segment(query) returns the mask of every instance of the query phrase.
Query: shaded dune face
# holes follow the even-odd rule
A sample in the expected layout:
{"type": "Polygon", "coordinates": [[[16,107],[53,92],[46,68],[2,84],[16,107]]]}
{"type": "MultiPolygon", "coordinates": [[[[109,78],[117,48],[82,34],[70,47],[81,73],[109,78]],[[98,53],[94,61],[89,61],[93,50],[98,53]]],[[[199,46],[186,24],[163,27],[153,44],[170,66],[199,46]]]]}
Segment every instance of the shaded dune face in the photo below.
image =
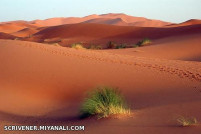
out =
{"type": "Polygon", "coordinates": [[[46,39],[52,39],[56,38],[62,40],[63,40],[63,44],[61,41],[61,45],[66,46],[66,45],[78,42],[84,42],[84,44],[88,44],[92,43],[99,44],[106,44],[110,41],[114,41],[118,43],[132,43],[132,44],[136,43],[140,40],[145,39],[143,38],[148,38],[152,40],[156,40],[169,37],[176,37],[187,35],[196,34],[200,34],[201,30],[201,25],[194,25],[178,27],[162,28],[148,28],[138,27],[126,26],[128,27],[122,26],[116,26],[100,24],[90,24],[84,23],[86,24],[72,24],[57,26],[45,28],[37,33],[29,40],[42,42],[46,39]]]}
{"type": "Polygon", "coordinates": [[[23,29],[18,31],[14,33],[11,34],[18,37],[27,37],[32,35],[38,32],[39,30],[36,28],[25,28],[23,29]]]}
{"type": "Polygon", "coordinates": [[[15,39],[17,37],[6,33],[0,32],[0,39],[15,39]]]}

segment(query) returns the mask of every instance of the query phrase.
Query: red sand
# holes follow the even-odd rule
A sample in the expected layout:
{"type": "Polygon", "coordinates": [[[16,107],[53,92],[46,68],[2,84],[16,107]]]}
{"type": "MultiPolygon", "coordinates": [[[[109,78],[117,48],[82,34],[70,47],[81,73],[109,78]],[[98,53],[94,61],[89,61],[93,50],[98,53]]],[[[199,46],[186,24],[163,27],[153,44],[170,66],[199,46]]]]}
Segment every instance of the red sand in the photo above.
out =
{"type": "MultiPolygon", "coordinates": [[[[84,125],[86,129],[84,132],[80,131],[70,131],[70,133],[95,133],[99,134],[106,133],[117,134],[126,133],[149,134],[197,134],[201,132],[201,125],[190,127],[179,127],[176,120],[179,115],[196,117],[199,122],[201,121],[201,46],[201,25],[196,23],[190,23],[190,25],[172,27],[156,28],[151,28],[127,26],[117,26],[101,24],[69,24],[60,26],[48,27],[29,27],[26,25],[1,24],[10,28],[6,30],[12,34],[4,33],[0,33],[0,38],[9,39],[13,40],[0,40],[0,122],[0,128],[6,125],[84,125]],[[100,85],[105,85],[114,87],[118,87],[127,100],[133,114],[133,118],[95,120],[94,118],[82,120],[78,120],[79,110],[80,106],[87,92],[100,85]],[[152,38],[153,43],[149,46],[136,48],[116,50],[81,50],[32,42],[22,41],[21,40],[39,41],[64,40],[68,43],[77,41],[105,43],[110,40],[124,43],[125,42],[133,43],[146,37],[152,38]],[[16,36],[27,37],[16,40],[16,36]],[[31,38],[25,35],[32,33],[31,38]]],[[[108,14],[113,19],[125,15],[119,14],[108,14]]],[[[37,131],[32,133],[55,133],[55,131],[37,131]]],[[[85,17],[91,19],[100,17],[95,15],[85,17]]],[[[133,21],[126,18],[121,18],[124,22],[133,21]]],[[[1,128],[0,133],[6,133],[1,128]]],[[[17,134],[20,132],[11,132],[17,134]]],[[[145,18],[138,18],[143,20],[145,18]]],[[[101,15],[106,17],[107,15],[101,15]]],[[[25,131],[24,133],[30,133],[25,131]]]]}
{"type": "Polygon", "coordinates": [[[78,50],[28,42],[16,41],[10,41],[2,40],[0,47],[0,58],[2,64],[0,66],[0,81],[2,90],[0,92],[0,109],[1,125],[6,124],[15,124],[54,125],[80,124],[86,126],[87,132],[92,133],[96,132],[99,133],[107,132],[112,133],[127,133],[131,132],[144,133],[148,133],[151,131],[156,134],[162,133],[166,134],[173,133],[182,134],[187,132],[192,133],[200,132],[201,128],[200,126],[193,128],[182,128],[178,127],[176,121],[177,115],[182,115],[195,116],[199,121],[201,118],[200,112],[201,96],[200,92],[201,86],[201,76],[200,72],[201,62],[191,62],[171,60],[164,60],[122,55],[111,54],[104,52],[95,52],[91,50],[78,50]],[[87,90],[91,89],[99,85],[106,85],[119,87],[131,106],[135,117],[123,120],[103,120],[97,121],[93,119],[80,121],[76,119],[80,104],[87,90]]]}
{"type": "Polygon", "coordinates": [[[169,37],[162,39],[152,41],[154,42],[148,46],[144,47],[132,48],[128,49],[104,50],[107,52],[118,54],[129,55],[141,57],[154,58],[166,59],[175,60],[197,61],[201,61],[201,48],[200,50],[201,44],[201,34],[194,34],[190,35],[186,35],[173,37],[169,37]]]}

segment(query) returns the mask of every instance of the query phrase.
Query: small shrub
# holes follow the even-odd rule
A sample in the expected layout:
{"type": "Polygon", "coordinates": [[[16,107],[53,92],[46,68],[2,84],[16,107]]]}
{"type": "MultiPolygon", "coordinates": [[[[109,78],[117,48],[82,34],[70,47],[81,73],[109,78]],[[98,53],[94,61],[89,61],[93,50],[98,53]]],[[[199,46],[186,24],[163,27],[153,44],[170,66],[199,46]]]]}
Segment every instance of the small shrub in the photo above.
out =
{"type": "Polygon", "coordinates": [[[102,46],[99,45],[95,47],[97,48],[95,49],[99,50],[103,49],[102,46]]]}
{"type": "Polygon", "coordinates": [[[181,126],[185,127],[195,125],[197,124],[197,119],[194,117],[190,117],[192,118],[180,116],[177,120],[177,121],[181,126]]]}
{"type": "Polygon", "coordinates": [[[139,47],[139,46],[135,44],[134,43],[133,48],[135,48],[139,47]]]}
{"type": "Polygon", "coordinates": [[[147,45],[153,42],[149,39],[147,38],[144,39],[140,41],[135,45],[140,46],[142,46],[147,45]]]}
{"type": "Polygon", "coordinates": [[[107,48],[112,49],[116,48],[116,46],[117,46],[115,42],[109,41],[107,45],[107,48]]]}
{"type": "Polygon", "coordinates": [[[117,49],[122,49],[127,47],[127,44],[119,44],[121,45],[117,45],[116,48],[117,49]]]}
{"type": "Polygon", "coordinates": [[[81,109],[81,117],[83,118],[91,116],[98,116],[98,118],[104,118],[110,116],[110,115],[125,114],[125,115],[130,114],[130,110],[127,108],[124,100],[120,93],[115,89],[108,87],[101,87],[99,88],[98,88],[94,91],[91,92],[84,102],[81,109]]]}
{"type": "Polygon", "coordinates": [[[76,44],[72,44],[71,47],[71,48],[80,49],[86,49],[81,45],[83,44],[74,43],[76,44]]]}

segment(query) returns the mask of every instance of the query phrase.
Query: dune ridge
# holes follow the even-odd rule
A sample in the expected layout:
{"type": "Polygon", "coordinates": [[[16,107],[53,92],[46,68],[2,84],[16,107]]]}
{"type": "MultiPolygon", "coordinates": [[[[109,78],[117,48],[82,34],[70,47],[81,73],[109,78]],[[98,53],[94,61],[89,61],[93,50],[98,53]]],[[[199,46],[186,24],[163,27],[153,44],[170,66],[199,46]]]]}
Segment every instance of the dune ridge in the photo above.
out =
{"type": "Polygon", "coordinates": [[[118,25],[127,26],[133,26],[150,27],[160,27],[165,26],[172,23],[161,21],[148,19],[141,17],[135,17],[124,14],[120,14],[111,13],[107,14],[97,15],[96,14],[83,17],[70,17],[64,18],[66,17],[56,18],[52,18],[44,20],[37,20],[29,22],[32,24],[37,24],[47,26],[51,26],[68,24],[79,23],[89,23],[106,24],[118,25]],[[136,24],[137,22],[142,22],[137,24],[136,24]],[[150,23],[145,23],[148,21],[150,23]]]}
{"type": "Polygon", "coordinates": [[[42,51],[49,52],[49,53],[57,55],[70,56],[91,60],[94,60],[102,62],[107,62],[120,64],[143,67],[151,69],[153,69],[177,75],[182,78],[185,77],[191,80],[201,81],[201,76],[200,69],[201,63],[194,64],[194,62],[186,61],[177,61],[165,60],[150,58],[137,57],[133,56],[126,55],[122,56],[117,54],[112,54],[105,52],[95,52],[88,50],[77,50],[79,51],[69,48],[64,48],[69,51],[63,51],[63,48],[58,48],[60,47],[53,49],[51,48],[49,49],[43,45],[37,44],[38,45],[29,43],[28,44],[24,43],[20,44],[17,43],[17,45],[38,49],[42,51]],[[180,66],[183,65],[181,66],[186,68],[184,69],[180,69],[179,66],[180,66]],[[193,70],[191,69],[192,63],[194,67],[193,70]],[[94,56],[88,56],[88,53],[91,53],[89,54],[94,56]],[[151,63],[155,60],[155,64],[151,63]],[[170,67],[173,65],[174,63],[174,67],[170,67]],[[114,60],[117,59],[119,60],[114,60]],[[81,51],[81,55],[80,53],[81,51]]]}
{"type": "MultiPolygon", "coordinates": [[[[112,134],[118,133],[123,129],[123,133],[127,133],[136,131],[140,134],[148,133],[152,131],[157,134],[164,133],[164,134],[175,133],[179,134],[188,133],[197,133],[200,129],[199,125],[194,128],[182,128],[177,125],[175,114],[194,116],[199,120],[201,119],[199,107],[201,103],[200,92],[201,85],[200,84],[200,69],[201,65],[200,62],[196,62],[173,60],[168,60],[157,58],[151,58],[135,56],[131,56],[123,54],[112,54],[103,51],[83,50],[78,50],[70,48],[61,47],[32,42],[5,40],[0,40],[0,59],[2,63],[0,66],[0,82],[3,90],[0,90],[0,107],[1,127],[5,124],[11,124],[15,125],[19,124],[26,125],[32,124],[37,125],[55,125],[78,124],[85,125],[87,129],[87,133],[97,133],[109,132],[112,134]],[[125,96],[134,114],[134,118],[115,120],[109,119],[97,121],[93,119],[80,120],[77,118],[81,102],[84,98],[86,92],[100,84],[105,84],[111,86],[118,87],[125,96]]],[[[44,131],[37,131],[37,133],[44,133],[44,131]]]]}

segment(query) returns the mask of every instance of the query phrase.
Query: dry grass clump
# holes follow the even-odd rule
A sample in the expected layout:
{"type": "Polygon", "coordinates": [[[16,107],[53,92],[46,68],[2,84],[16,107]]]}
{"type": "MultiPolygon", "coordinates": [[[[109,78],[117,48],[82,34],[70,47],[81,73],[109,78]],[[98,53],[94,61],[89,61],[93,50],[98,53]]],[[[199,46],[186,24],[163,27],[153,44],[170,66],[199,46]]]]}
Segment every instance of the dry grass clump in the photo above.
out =
{"type": "Polygon", "coordinates": [[[132,47],[136,48],[134,47],[139,47],[151,44],[152,42],[150,39],[146,38],[140,41],[132,47]]]}
{"type": "Polygon", "coordinates": [[[86,98],[82,106],[81,111],[81,117],[83,118],[91,116],[98,116],[98,118],[103,118],[108,117],[114,115],[129,115],[130,113],[130,109],[128,109],[122,96],[119,91],[110,87],[100,87],[95,90],[91,92],[90,91],[88,98],[86,98]]]}
{"type": "Polygon", "coordinates": [[[85,49],[82,44],[73,44],[72,43],[71,48],[80,49],[85,49]]]}
{"type": "Polygon", "coordinates": [[[196,118],[194,117],[188,117],[180,116],[177,120],[177,121],[179,124],[180,125],[184,127],[196,125],[198,123],[196,118]]]}

